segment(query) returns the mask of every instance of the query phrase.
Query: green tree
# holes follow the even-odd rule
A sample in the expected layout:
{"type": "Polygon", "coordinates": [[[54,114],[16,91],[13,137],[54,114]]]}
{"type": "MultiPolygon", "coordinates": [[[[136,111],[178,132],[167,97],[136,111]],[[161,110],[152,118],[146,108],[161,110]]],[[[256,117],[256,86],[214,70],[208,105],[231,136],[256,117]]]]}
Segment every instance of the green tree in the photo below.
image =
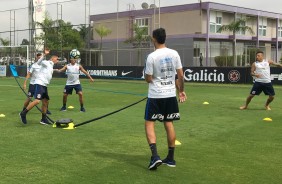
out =
{"type": "Polygon", "coordinates": [[[36,38],[36,43],[40,45],[41,44],[45,46],[43,47],[47,47],[52,50],[69,50],[75,48],[80,49],[84,47],[84,40],[82,39],[81,38],[78,30],[73,28],[72,24],[69,22],[65,22],[62,20],[52,20],[50,16],[46,13],[45,17],[42,23],[37,23],[39,22],[35,23],[40,26],[43,32],[43,33],[36,38]]]}
{"type": "Polygon", "coordinates": [[[134,33],[133,36],[126,40],[125,43],[131,43],[133,47],[137,49],[138,65],[141,66],[141,48],[148,47],[150,46],[150,38],[151,38],[148,34],[148,28],[146,27],[140,27],[136,24],[133,24],[133,29],[134,33]]]}
{"type": "Polygon", "coordinates": [[[250,27],[246,25],[247,19],[245,18],[241,18],[234,20],[234,21],[227,25],[224,25],[219,28],[217,32],[228,31],[229,31],[233,33],[233,44],[232,42],[233,58],[234,66],[237,66],[236,42],[236,33],[240,32],[244,32],[248,31],[249,33],[254,34],[254,32],[251,27],[250,27]]]}
{"type": "Polygon", "coordinates": [[[0,38],[0,44],[4,46],[9,46],[10,45],[10,41],[8,39],[0,38]]]}
{"type": "Polygon", "coordinates": [[[30,44],[28,40],[27,39],[23,39],[21,45],[29,45],[30,44]]]}
{"type": "Polygon", "coordinates": [[[103,37],[105,37],[112,33],[112,30],[111,30],[105,26],[100,24],[96,29],[95,27],[95,32],[99,35],[100,39],[100,44],[99,48],[100,54],[100,63],[102,67],[103,65],[103,60],[102,49],[103,37]]]}

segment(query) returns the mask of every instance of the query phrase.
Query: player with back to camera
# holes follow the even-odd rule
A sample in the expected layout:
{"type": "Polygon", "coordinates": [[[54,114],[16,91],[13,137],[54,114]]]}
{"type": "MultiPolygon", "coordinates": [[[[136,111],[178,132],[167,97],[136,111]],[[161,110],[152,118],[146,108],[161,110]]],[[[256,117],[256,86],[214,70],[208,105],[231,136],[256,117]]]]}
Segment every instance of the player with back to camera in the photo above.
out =
{"type": "Polygon", "coordinates": [[[63,94],[63,105],[61,109],[59,110],[64,111],[66,111],[66,108],[67,98],[70,93],[71,96],[73,89],[74,89],[78,95],[79,96],[80,108],[80,112],[85,112],[85,110],[83,102],[83,98],[82,87],[80,83],[79,76],[80,73],[79,72],[81,71],[89,78],[92,83],[94,80],[90,75],[82,66],[77,63],[77,61],[79,58],[79,54],[77,55],[73,55],[71,50],[70,55],[70,63],[66,65],[63,68],[55,70],[59,72],[65,72],[66,70],[67,78],[67,79],[63,94]]]}
{"type": "Polygon", "coordinates": [[[35,87],[34,98],[35,98],[33,102],[29,103],[29,105],[19,114],[21,119],[22,123],[27,124],[26,116],[29,111],[35,106],[38,105],[42,100],[42,117],[40,123],[44,125],[46,125],[50,124],[46,116],[46,113],[49,99],[48,91],[47,87],[50,82],[52,78],[53,71],[53,67],[58,61],[58,56],[55,55],[51,56],[50,60],[43,60],[44,55],[45,55],[49,54],[50,50],[45,48],[44,53],[41,57],[37,62],[38,65],[41,66],[38,75],[35,80],[35,87]]]}
{"type": "MultiPolygon", "coordinates": [[[[34,86],[35,80],[38,76],[39,71],[41,66],[37,64],[38,59],[43,59],[43,57],[41,58],[42,54],[43,53],[37,53],[36,56],[35,62],[31,65],[29,71],[28,71],[23,85],[23,89],[26,90],[26,84],[28,79],[30,78],[28,93],[28,98],[25,100],[23,110],[27,107],[32,98],[34,94],[35,88],[34,86]]],[[[50,112],[47,107],[47,114],[51,114],[51,112],[50,112]]]]}
{"type": "Polygon", "coordinates": [[[250,93],[246,100],[245,105],[240,107],[241,110],[247,109],[249,104],[254,96],[257,95],[261,95],[259,94],[263,91],[265,95],[269,95],[269,96],[265,104],[265,109],[267,110],[271,110],[269,104],[273,101],[275,93],[273,86],[271,82],[270,69],[270,65],[279,66],[277,67],[282,67],[282,65],[271,60],[264,59],[264,55],[262,51],[258,51],[256,54],[256,61],[252,64],[251,69],[251,74],[254,78],[254,83],[250,93]]]}
{"type": "Polygon", "coordinates": [[[184,79],[182,66],[180,57],[177,51],[167,48],[165,44],[166,36],[165,29],[160,28],[153,31],[152,41],[156,50],[147,57],[145,68],[145,79],[148,84],[149,82],[148,97],[145,110],[145,127],[146,137],[152,154],[148,168],[150,170],[155,170],[159,165],[164,164],[171,167],[175,167],[176,163],[174,159],[174,155],[176,135],[174,128],[173,122],[180,119],[178,104],[176,96],[176,86],[178,90],[179,101],[182,103],[187,99],[184,89],[184,79]],[[155,121],[157,120],[163,123],[167,134],[168,152],[167,157],[163,160],[161,160],[157,152],[155,128],[155,121]],[[175,80],[176,73],[178,79],[175,80]]]}

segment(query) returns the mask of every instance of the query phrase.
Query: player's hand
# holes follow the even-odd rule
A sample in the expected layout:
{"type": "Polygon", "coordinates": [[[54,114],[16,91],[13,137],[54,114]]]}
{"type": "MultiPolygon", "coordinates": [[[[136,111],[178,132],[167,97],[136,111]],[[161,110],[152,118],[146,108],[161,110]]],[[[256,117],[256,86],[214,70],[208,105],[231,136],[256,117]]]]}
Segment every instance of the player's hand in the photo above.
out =
{"type": "Polygon", "coordinates": [[[183,91],[184,92],[179,92],[179,102],[182,103],[186,101],[187,97],[186,93],[183,91]]]}
{"type": "Polygon", "coordinates": [[[92,78],[90,78],[90,82],[94,82],[94,79],[92,78]]]}

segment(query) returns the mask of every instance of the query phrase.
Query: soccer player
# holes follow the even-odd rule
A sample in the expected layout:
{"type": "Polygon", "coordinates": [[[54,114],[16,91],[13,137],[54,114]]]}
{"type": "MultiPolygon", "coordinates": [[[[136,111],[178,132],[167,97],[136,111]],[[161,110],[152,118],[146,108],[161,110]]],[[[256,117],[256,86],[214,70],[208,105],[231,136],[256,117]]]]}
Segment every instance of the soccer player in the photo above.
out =
{"type": "Polygon", "coordinates": [[[245,105],[240,107],[241,110],[246,109],[254,96],[257,95],[261,95],[259,94],[263,91],[265,95],[269,96],[265,104],[265,109],[267,110],[271,110],[269,104],[273,101],[275,93],[274,89],[271,82],[270,71],[270,65],[279,66],[277,67],[282,67],[282,65],[278,63],[273,62],[272,60],[268,60],[264,59],[264,54],[261,50],[256,53],[256,62],[253,63],[251,67],[251,74],[254,78],[254,83],[249,96],[248,96],[246,100],[245,105]]]}
{"type": "Polygon", "coordinates": [[[35,100],[28,105],[20,114],[20,116],[22,123],[27,124],[26,115],[34,106],[38,104],[42,101],[42,117],[40,123],[44,125],[46,125],[50,124],[48,120],[47,119],[46,114],[48,103],[49,97],[48,93],[47,86],[52,78],[53,71],[53,67],[58,61],[58,56],[53,55],[50,59],[51,60],[43,60],[42,58],[50,52],[47,48],[44,51],[44,55],[42,55],[40,59],[37,62],[38,65],[41,66],[37,76],[35,80],[35,89],[34,96],[35,100]]]}
{"type": "MultiPolygon", "coordinates": [[[[42,54],[43,53],[37,53],[35,63],[32,64],[28,72],[27,73],[23,86],[23,89],[26,90],[26,84],[28,79],[30,78],[30,80],[28,92],[28,98],[25,100],[23,110],[26,108],[31,100],[32,96],[33,97],[35,89],[34,86],[35,80],[39,73],[40,67],[42,67],[37,64],[38,59],[43,59],[43,57],[41,58],[42,54]]],[[[47,114],[51,114],[51,113],[47,108],[47,114]]]]}
{"type": "Polygon", "coordinates": [[[89,78],[92,83],[94,80],[90,75],[81,65],[77,64],[77,59],[71,57],[70,59],[70,63],[66,65],[63,68],[55,70],[59,72],[65,72],[66,70],[67,78],[66,85],[65,85],[63,97],[63,105],[61,109],[59,110],[64,111],[66,111],[66,108],[67,98],[70,93],[71,96],[73,89],[74,89],[78,95],[79,96],[80,108],[80,112],[85,112],[85,110],[83,102],[83,98],[82,87],[80,83],[79,76],[79,72],[81,71],[89,78]]]}
{"type": "Polygon", "coordinates": [[[165,164],[171,167],[175,167],[176,163],[174,159],[174,155],[176,135],[174,128],[173,121],[180,119],[178,104],[176,96],[176,85],[179,90],[178,93],[180,102],[184,102],[187,98],[184,89],[184,79],[182,66],[179,54],[174,50],[167,48],[165,44],[166,36],[166,31],[162,27],[153,31],[152,41],[156,49],[154,52],[149,55],[146,61],[145,72],[145,79],[148,84],[149,82],[148,97],[145,110],[145,130],[148,143],[152,154],[148,169],[151,170],[155,170],[160,164],[165,164]],[[168,150],[168,156],[163,160],[161,160],[157,151],[155,130],[154,128],[156,120],[163,122],[167,134],[168,150]],[[178,79],[175,80],[176,73],[178,79]]]}

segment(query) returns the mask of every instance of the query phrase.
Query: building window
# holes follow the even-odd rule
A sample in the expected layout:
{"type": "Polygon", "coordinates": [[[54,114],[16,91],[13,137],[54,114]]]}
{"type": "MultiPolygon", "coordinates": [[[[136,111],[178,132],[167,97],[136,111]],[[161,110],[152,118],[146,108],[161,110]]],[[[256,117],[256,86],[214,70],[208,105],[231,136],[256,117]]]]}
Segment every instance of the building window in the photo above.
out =
{"type": "Polygon", "coordinates": [[[267,18],[263,17],[262,17],[260,18],[259,19],[259,36],[266,36],[267,21],[267,18]]]}
{"type": "Polygon", "coordinates": [[[140,28],[145,28],[146,31],[145,32],[144,36],[150,35],[149,34],[149,19],[147,18],[137,18],[139,19],[135,19],[135,24],[140,28]]]}
{"type": "Polygon", "coordinates": [[[282,37],[282,20],[279,20],[278,29],[278,37],[282,37]]]}
{"type": "Polygon", "coordinates": [[[210,32],[213,33],[217,33],[218,29],[222,26],[222,14],[221,12],[217,12],[211,11],[210,14],[210,32]]]}
{"type": "MultiPolygon", "coordinates": [[[[241,14],[237,14],[236,16],[236,20],[241,19],[247,20],[246,15],[241,14]]],[[[236,33],[239,35],[245,35],[246,33],[246,31],[240,30],[236,33]]],[[[246,26],[246,22],[242,22],[244,23],[240,23],[242,24],[239,26],[244,27],[246,26]]]]}

